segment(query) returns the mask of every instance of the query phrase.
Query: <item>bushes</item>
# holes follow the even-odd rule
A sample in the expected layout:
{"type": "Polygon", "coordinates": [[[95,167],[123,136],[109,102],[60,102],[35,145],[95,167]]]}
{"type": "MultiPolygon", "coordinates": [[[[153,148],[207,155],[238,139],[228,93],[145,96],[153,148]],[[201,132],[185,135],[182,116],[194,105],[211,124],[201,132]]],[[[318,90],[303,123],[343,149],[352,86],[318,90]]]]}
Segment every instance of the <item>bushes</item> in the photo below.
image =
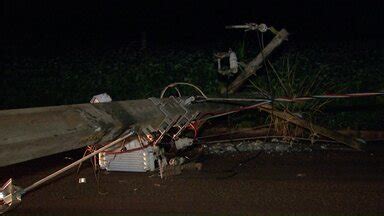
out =
{"type": "MultiPolygon", "coordinates": [[[[210,51],[196,51],[192,52],[178,51],[156,51],[144,53],[137,51],[129,51],[125,48],[115,50],[107,50],[103,53],[94,54],[90,51],[74,51],[64,56],[52,57],[33,57],[29,58],[9,57],[2,63],[2,84],[1,89],[2,93],[1,108],[7,108],[41,106],[78,103],[86,103],[95,94],[107,92],[116,100],[145,98],[153,96],[159,96],[161,89],[171,82],[182,81],[192,82],[200,86],[209,93],[213,93],[216,89],[216,70],[210,51]]],[[[185,94],[190,93],[186,88],[185,94]]]]}
{"type": "MultiPolygon", "coordinates": [[[[15,55],[5,56],[1,62],[1,98],[0,109],[80,103],[86,103],[93,95],[104,92],[109,93],[114,100],[120,100],[144,98],[158,96],[162,88],[171,82],[184,81],[193,83],[201,87],[208,94],[218,93],[219,80],[223,80],[216,71],[216,66],[213,56],[213,48],[207,47],[203,48],[179,46],[175,45],[145,52],[137,51],[136,47],[107,48],[80,50],[75,49],[55,56],[49,56],[42,54],[31,54],[27,56],[15,55]]],[[[348,43],[342,44],[294,44],[290,41],[277,49],[271,60],[276,70],[283,72],[287,59],[295,59],[298,73],[295,79],[300,82],[307,78],[311,79],[321,70],[319,80],[330,85],[326,91],[336,90],[340,92],[363,91],[375,91],[384,89],[384,78],[381,74],[384,69],[384,58],[378,49],[369,43],[363,44],[348,43]]],[[[255,51],[246,52],[243,44],[239,44],[240,60],[248,60],[254,57],[255,51]]],[[[266,77],[261,70],[253,80],[257,83],[265,82],[266,77]]],[[[192,93],[187,88],[185,94],[192,93]]],[[[224,47],[220,50],[225,50],[229,47],[224,47]]]]}

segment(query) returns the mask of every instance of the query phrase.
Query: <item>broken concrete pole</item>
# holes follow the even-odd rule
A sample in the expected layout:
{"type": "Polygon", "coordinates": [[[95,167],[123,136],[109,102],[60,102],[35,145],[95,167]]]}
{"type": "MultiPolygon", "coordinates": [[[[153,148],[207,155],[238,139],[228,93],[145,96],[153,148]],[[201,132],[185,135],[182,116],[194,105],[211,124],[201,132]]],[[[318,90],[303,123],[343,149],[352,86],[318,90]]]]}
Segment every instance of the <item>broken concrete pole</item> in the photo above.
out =
{"type": "MultiPolygon", "coordinates": [[[[113,140],[119,137],[123,132],[132,127],[138,127],[152,125],[159,125],[164,119],[164,113],[149,99],[131,100],[107,103],[70,105],[21,109],[7,110],[0,111],[0,167],[58,153],[80,148],[91,144],[102,143],[113,140]]],[[[199,103],[195,104],[190,104],[186,106],[190,111],[209,112],[220,112],[233,109],[233,105],[227,105],[207,103],[199,103]]],[[[166,103],[170,99],[158,99],[166,103]]]]}

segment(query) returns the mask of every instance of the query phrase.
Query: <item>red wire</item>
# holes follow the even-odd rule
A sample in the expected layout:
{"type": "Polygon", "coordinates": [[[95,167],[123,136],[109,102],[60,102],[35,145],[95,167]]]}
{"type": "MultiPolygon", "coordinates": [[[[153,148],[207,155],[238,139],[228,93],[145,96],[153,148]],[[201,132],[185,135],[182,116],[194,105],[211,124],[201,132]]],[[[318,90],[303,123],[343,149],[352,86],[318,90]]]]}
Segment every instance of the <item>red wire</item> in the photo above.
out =
{"type": "Polygon", "coordinates": [[[115,152],[113,151],[103,151],[103,153],[110,154],[119,154],[128,153],[140,150],[142,150],[150,146],[150,144],[146,145],[144,145],[140,147],[126,150],[122,151],[115,152]]]}
{"type": "Polygon", "coordinates": [[[196,127],[193,123],[190,123],[190,127],[194,130],[194,136],[193,140],[194,142],[197,138],[198,133],[198,129],[196,127]]]}
{"type": "Polygon", "coordinates": [[[258,103],[253,105],[242,107],[228,111],[219,112],[213,113],[206,113],[200,117],[199,118],[196,122],[201,121],[203,117],[205,117],[207,115],[218,115],[226,113],[228,113],[228,114],[237,112],[241,111],[254,109],[261,105],[269,103],[270,102],[260,102],[262,103],[258,103]]]}

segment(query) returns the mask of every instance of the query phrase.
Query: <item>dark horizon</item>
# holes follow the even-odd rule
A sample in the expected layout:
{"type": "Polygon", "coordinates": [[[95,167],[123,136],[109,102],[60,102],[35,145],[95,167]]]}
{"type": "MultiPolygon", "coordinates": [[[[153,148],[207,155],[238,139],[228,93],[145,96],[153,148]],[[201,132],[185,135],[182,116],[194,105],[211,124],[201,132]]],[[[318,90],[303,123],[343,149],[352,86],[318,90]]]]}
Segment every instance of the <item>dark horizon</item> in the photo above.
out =
{"type": "MultiPolygon", "coordinates": [[[[114,94],[114,98],[126,99],[147,97],[167,83],[188,79],[215,92],[213,83],[222,81],[215,68],[217,63],[212,54],[232,49],[241,52],[241,42],[245,44],[241,61],[248,61],[257,54],[260,47],[256,32],[245,33],[241,30],[226,30],[225,25],[242,24],[250,22],[264,23],[279,30],[285,28],[290,34],[287,41],[271,55],[271,61],[280,60],[294,53],[308,60],[302,63],[305,69],[329,68],[328,74],[337,82],[348,77],[342,73],[357,77],[349,83],[350,89],[381,90],[380,79],[373,78],[360,84],[358,80],[367,74],[380,74],[384,53],[383,32],[380,28],[384,23],[384,1],[373,0],[367,1],[328,0],[260,1],[211,1],[207,2],[187,1],[146,1],[142,2],[120,1],[50,1],[46,0],[28,1],[3,0],[3,24],[0,44],[2,52],[0,66],[3,77],[2,84],[3,97],[0,107],[7,108],[67,104],[87,101],[89,96],[104,91],[114,94]],[[143,86],[147,76],[164,81],[145,84],[145,89],[141,91],[133,91],[143,86]],[[147,45],[145,53],[140,51],[141,35],[146,32],[147,45]],[[200,79],[201,72],[208,73],[211,79],[200,79]],[[79,88],[83,89],[73,93],[69,92],[79,88]],[[130,76],[121,77],[129,72],[130,76]],[[120,87],[122,81],[126,87],[120,87]],[[132,91],[124,91],[128,87],[132,91]]],[[[267,43],[274,35],[268,31],[263,39],[267,43]]]]}
{"type": "Polygon", "coordinates": [[[379,28],[384,25],[383,1],[312,0],[308,1],[299,0],[291,1],[244,1],[240,2],[228,1],[210,1],[209,3],[192,1],[149,1],[132,3],[131,1],[90,1],[78,3],[65,1],[18,1],[4,0],[3,4],[4,16],[3,37],[4,41],[31,41],[31,43],[38,40],[78,40],[96,39],[102,41],[122,40],[140,37],[141,32],[146,32],[148,39],[154,41],[161,41],[166,43],[181,42],[191,42],[198,43],[210,42],[234,36],[224,29],[224,25],[239,24],[250,22],[264,23],[279,28],[287,28],[294,37],[301,40],[330,41],[355,40],[370,40],[379,41],[383,36],[383,31],[379,28]]]}

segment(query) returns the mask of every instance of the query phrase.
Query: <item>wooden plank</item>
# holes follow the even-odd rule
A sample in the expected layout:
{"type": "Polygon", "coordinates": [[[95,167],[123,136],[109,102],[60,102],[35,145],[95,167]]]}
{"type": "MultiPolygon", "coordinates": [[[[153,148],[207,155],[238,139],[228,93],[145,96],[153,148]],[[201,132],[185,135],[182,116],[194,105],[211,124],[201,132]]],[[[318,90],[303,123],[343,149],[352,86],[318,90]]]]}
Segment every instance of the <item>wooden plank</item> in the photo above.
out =
{"type": "Polygon", "coordinates": [[[267,112],[279,118],[296,125],[298,126],[309,130],[320,135],[324,136],[344,144],[350,147],[355,149],[362,150],[364,146],[365,142],[363,141],[350,136],[345,135],[338,132],[334,131],[328,129],[314,124],[309,122],[289,113],[283,112],[273,109],[271,105],[263,105],[258,108],[261,110],[267,112]]]}
{"type": "Polygon", "coordinates": [[[233,93],[237,91],[249,77],[256,73],[256,71],[260,68],[261,68],[263,62],[266,57],[269,56],[272,51],[277,47],[285,40],[286,40],[289,34],[285,29],[282,29],[260,53],[248,64],[247,65],[244,72],[238,75],[234,81],[229,85],[228,89],[228,93],[233,93]]]}

